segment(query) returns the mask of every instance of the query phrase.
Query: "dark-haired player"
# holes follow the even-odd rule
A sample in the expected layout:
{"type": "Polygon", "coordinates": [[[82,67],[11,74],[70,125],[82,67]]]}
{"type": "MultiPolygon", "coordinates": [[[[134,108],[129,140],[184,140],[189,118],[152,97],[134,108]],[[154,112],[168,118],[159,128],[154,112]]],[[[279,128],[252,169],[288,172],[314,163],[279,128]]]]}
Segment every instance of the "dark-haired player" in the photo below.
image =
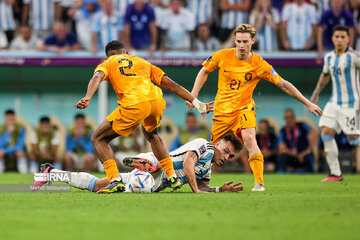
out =
{"type": "Polygon", "coordinates": [[[155,155],[159,160],[160,164],[164,170],[168,179],[174,189],[181,187],[181,183],[176,177],[173,165],[167,148],[164,142],[160,137],[157,132],[166,104],[162,97],[162,90],[153,84],[153,82],[175,93],[182,98],[193,103],[202,115],[211,110],[210,105],[201,102],[190,94],[187,90],[173,81],[159,68],[151,64],[140,57],[128,55],[126,50],[120,41],[111,41],[106,45],[105,52],[108,58],[96,68],[93,76],[88,85],[86,96],[79,101],[76,105],[77,108],[82,109],[86,108],[89,104],[92,97],[100,85],[101,81],[106,80],[112,85],[119,99],[118,103],[119,107],[114,110],[102,123],[95,132],[92,137],[93,146],[98,157],[103,164],[107,177],[110,182],[108,186],[98,191],[100,193],[108,193],[124,191],[125,187],[119,176],[113,152],[108,144],[111,140],[120,135],[125,137],[129,136],[141,123],[144,135],[149,142],[155,155]]]}
{"type": "Polygon", "coordinates": [[[321,137],[324,143],[324,149],[327,161],[330,171],[330,175],[322,181],[343,181],[338,157],[339,151],[334,136],[342,130],[347,136],[349,143],[354,146],[360,146],[360,81],[359,77],[360,61],[359,54],[349,47],[350,35],[350,31],[348,27],[339,25],[334,28],[332,39],[335,50],[325,54],[323,70],[320,76],[316,87],[311,98],[312,102],[316,103],[322,90],[328,83],[331,76],[332,82],[332,95],[324,109],[324,113],[320,120],[319,124],[322,128],[321,137]]]}

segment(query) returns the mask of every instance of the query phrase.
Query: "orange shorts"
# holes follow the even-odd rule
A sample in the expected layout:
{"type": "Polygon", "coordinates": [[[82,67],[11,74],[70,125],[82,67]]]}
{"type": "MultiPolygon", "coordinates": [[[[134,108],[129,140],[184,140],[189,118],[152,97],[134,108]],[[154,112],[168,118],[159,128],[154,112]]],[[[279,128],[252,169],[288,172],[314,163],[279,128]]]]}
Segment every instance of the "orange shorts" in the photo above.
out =
{"type": "Polygon", "coordinates": [[[112,122],[112,129],[118,134],[125,137],[129,136],[141,123],[147,132],[151,132],[160,126],[160,122],[162,118],[162,114],[164,113],[166,107],[166,103],[162,98],[157,100],[149,101],[141,103],[127,107],[120,106],[115,109],[106,119],[108,122],[112,122]]]}
{"type": "Polygon", "coordinates": [[[247,128],[256,128],[256,114],[254,110],[244,109],[246,110],[241,110],[229,115],[213,116],[213,122],[211,134],[211,143],[214,144],[218,141],[225,135],[228,133],[233,133],[237,135],[241,140],[241,130],[247,128]]]}

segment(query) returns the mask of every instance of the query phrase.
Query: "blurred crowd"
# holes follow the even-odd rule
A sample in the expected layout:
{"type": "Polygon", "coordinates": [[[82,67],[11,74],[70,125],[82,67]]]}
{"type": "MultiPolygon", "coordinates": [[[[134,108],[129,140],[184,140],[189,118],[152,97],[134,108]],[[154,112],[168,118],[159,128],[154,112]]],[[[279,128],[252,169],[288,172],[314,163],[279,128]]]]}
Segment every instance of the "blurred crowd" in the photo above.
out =
{"type": "Polygon", "coordinates": [[[95,52],[102,51],[107,42],[117,39],[123,42],[128,50],[147,50],[151,54],[155,51],[166,51],[170,50],[185,51],[213,51],[233,46],[231,31],[241,23],[251,23],[257,30],[257,39],[255,49],[268,52],[280,50],[294,51],[315,50],[320,54],[334,47],[331,40],[332,28],[339,24],[351,27],[350,42],[351,47],[360,49],[360,27],[359,18],[360,0],[355,0],[0,0],[0,49],[7,49],[15,51],[25,51],[32,50],[60,52],[79,50],[95,52]]]}
{"type": "MultiPolygon", "coordinates": [[[[81,114],[75,115],[73,124],[69,128],[65,128],[57,118],[45,116],[39,119],[38,125],[34,127],[27,124],[25,120],[19,117],[10,109],[5,112],[4,122],[0,127],[0,173],[7,171],[16,171],[23,173],[39,171],[40,164],[48,162],[54,164],[57,169],[85,171],[103,171],[102,166],[97,159],[90,139],[97,126],[90,118],[81,114]]],[[[327,172],[328,168],[325,158],[322,144],[317,126],[308,118],[297,118],[292,109],[285,109],[284,114],[285,126],[280,126],[277,121],[271,118],[261,119],[257,126],[257,142],[264,156],[265,172],[288,173],[304,173],[327,172]]],[[[168,118],[164,118],[159,131],[160,135],[168,145],[171,151],[196,138],[203,138],[210,141],[210,127],[206,121],[190,112],[185,117],[184,126],[179,128],[168,118]]],[[[139,128],[129,137],[119,137],[110,142],[115,154],[115,158],[120,170],[127,170],[122,161],[125,157],[137,155],[138,153],[151,151],[139,128]]],[[[348,143],[345,135],[341,133],[335,136],[340,152],[339,158],[343,172],[354,172],[355,166],[358,162],[356,155],[359,150],[348,143]]],[[[221,167],[214,166],[213,172],[226,171],[251,173],[248,161],[248,154],[244,148],[229,162],[221,167]]]]}

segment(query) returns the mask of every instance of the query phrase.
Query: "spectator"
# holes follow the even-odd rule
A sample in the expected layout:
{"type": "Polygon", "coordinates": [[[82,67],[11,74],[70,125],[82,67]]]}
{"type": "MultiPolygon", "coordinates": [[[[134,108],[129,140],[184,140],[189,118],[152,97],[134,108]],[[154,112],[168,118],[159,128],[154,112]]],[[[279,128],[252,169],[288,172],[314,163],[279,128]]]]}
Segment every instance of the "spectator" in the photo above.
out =
{"type": "Polygon", "coordinates": [[[134,48],[140,50],[148,49],[150,54],[152,55],[156,48],[157,38],[157,29],[155,21],[155,16],[153,7],[149,3],[145,3],[145,0],[135,0],[133,4],[129,5],[126,11],[125,17],[124,36],[124,41],[126,48],[130,51],[134,48]]]}
{"type": "Polygon", "coordinates": [[[316,16],[316,10],[314,6],[305,2],[305,0],[296,0],[292,3],[289,3],[284,6],[282,14],[282,35],[283,47],[287,50],[308,50],[312,47],[315,42],[316,16]]]}
{"type": "Polygon", "coordinates": [[[68,12],[69,14],[69,12],[73,6],[74,5],[79,4],[79,2],[84,2],[84,0],[60,0],[61,11],[60,16],[60,21],[62,21],[72,33],[76,31],[75,27],[75,23],[73,19],[74,18],[69,17],[68,12]]]}
{"type": "Polygon", "coordinates": [[[271,132],[270,126],[268,121],[265,119],[261,119],[258,126],[259,130],[258,134],[256,134],[256,139],[259,147],[264,157],[264,169],[268,169],[269,163],[273,163],[276,167],[276,170],[278,170],[277,162],[278,152],[278,140],[275,134],[271,132]]]}
{"type": "Polygon", "coordinates": [[[278,50],[277,43],[277,35],[278,25],[280,22],[280,15],[276,8],[272,8],[270,0],[257,0],[255,4],[254,10],[251,12],[249,21],[251,25],[253,25],[257,31],[257,39],[259,43],[259,50],[267,52],[274,51],[278,50]]]}
{"type": "Polygon", "coordinates": [[[195,24],[194,14],[187,9],[183,8],[181,0],[171,0],[170,4],[170,8],[164,13],[162,23],[161,28],[166,31],[164,38],[162,42],[162,50],[190,50],[191,46],[190,36],[189,32],[194,30],[195,24]]]}
{"type": "Polygon", "coordinates": [[[37,50],[46,51],[51,51],[55,52],[60,53],[68,51],[78,50],[80,49],[80,45],[79,45],[75,34],[68,32],[66,27],[64,23],[60,22],[56,22],[53,27],[53,33],[49,37],[45,39],[44,43],[39,46],[37,50]]]}
{"type": "Polygon", "coordinates": [[[296,122],[296,117],[294,112],[291,108],[284,111],[284,119],[286,123],[286,127],[282,128],[279,134],[279,162],[280,172],[288,172],[288,165],[291,165],[295,168],[301,168],[301,170],[298,169],[297,172],[301,172],[314,173],[314,163],[312,150],[316,143],[316,136],[314,131],[308,125],[304,123],[300,123],[296,122]]]}
{"type": "Polygon", "coordinates": [[[317,22],[319,22],[321,18],[322,13],[330,9],[331,7],[331,0],[313,0],[311,1],[315,4],[317,11],[317,22]]]}
{"type": "Polygon", "coordinates": [[[14,110],[7,110],[5,113],[5,120],[3,125],[0,125],[0,173],[2,173],[7,169],[11,169],[12,161],[14,159],[16,159],[17,167],[18,172],[23,173],[27,173],[27,160],[25,150],[25,129],[20,124],[16,123],[16,118],[14,110]]]}
{"type": "Polygon", "coordinates": [[[61,18],[61,9],[60,0],[51,0],[47,1],[39,0],[23,0],[24,5],[23,6],[23,15],[22,19],[24,24],[29,24],[37,37],[43,40],[48,37],[51,33],[51,29],[55,21],[59,21],[61,18]]]}
{"type": "Polygon", "coordinates": [[[181,130],[179,134],[174,140],[171,145],[168,151],[172,151],[176,149],[182,145],[196,138],[200,138],[209,139],[209,129],[204,126],[199,126],[197,118],[195,114],[191,112],[188,112],[186,116],[185,124],[185,128],[181,130]]]}
{"type": "Polygon", "coordinates": [[[124,17],[126,12],[127,7],[131,4],[133,4],[135,0],[113,0],[114,5],[116,10],[121,17],[124,17]]]}
{"type": "Polygon", "coordinates": [[[57,169],[61,169],[61,163],[57,156],[57,151],[60,140],[59,139],[59,134],[52,128],[49,117],[44,116],[40,120],[39,126],[36,129],[32,134],[30,141],[32,146],[32,151],[30,159],[31,160],[30,165],[30,172],[37,172],[39,167],[39,163],[53,162],[57,169]]]}
{"type": "Polygon", "coordinates": [[[318,28],[317,38],[318,50],[318,54],[321,55],[324,53],[324,50],[329,50],[334,48],[334,46],[331,39],[333,34],[333,28],[337,25],[344,25],[350,27],[350,46],[353,47],[354,45],[355,33],[354,28],[354,24],[352,14],[348,10],[344,8],[344,0],[331,0],[331,9],[326,11],[322,14],[320,22],[318,28]]]}
{"type": "Polygon", "coordinates": [[[10,50],[21,51],[30,51],[35,50],[41,45],[41,41],[36,35],[32,34],[32,31],[29,25],[24,25],[20,27],[19,35],[11,42],[10,46],[10,50]]]}
{"type": "Polygon", "coordinates": [[[143,149],[146,143],[146,139],[144,137],[141,132],[141,128],[139,127],[128,137],[126,137],[120,136],[111,142],[113,150],[114,151],[116,160],[121,162],[122,163],[124,158],[126,157],[135,156],[143,151],[140,151],[143,149]]]}
{"type": "Polygon", "coordinates": [[[251,6],[251,0],[220,0],[220,10],[222,11],[221,28],[221,34],[219,35],[220,39],[222,42],[226,41],[232,32],[237,26],[241,24],[248,23],[248,11],[250,10],[251,6]]]}
{"type": "Polygon", "coordinates": [[[214,37],[210,36],[210,29],[209,25],[205,23],[206,24],[202,24],[197,27],[197,37],[194,44],[195,50],[200,51],[215,51],[220,49],[221,47],[221,45],[219,41],[214,37]]]}
{"type": "Polygon", "coordinates": [[[350,0],[349,2],[350,6],[350,10],[353,16],[353,21],[355,25],[355,46],[356,50],[360,50],[360,12],[360,1],[358,0],[350,0]]]}
{"type": "Polygon", "coordinates": [[[8,46],[8,43],[6,35],[3,31],[0,30],[0,50],[6,50],[8,46]]]}
{"type": "Polygon", "coordinates": [[[213,0],[188,0],[187,3],[187,9],[189,9],[195,16],[195,26],[198,26],[206,23],[210,25],[212,21],[212,10],[213,0]]]}
{"type": "Polygon", "coordinates": [[[94,153],[94,149],[92,145],[91,138],[93,133],[90,128],[86,126],[85,120],[85,116],[82,114],[77,114],[75,117],[74,125],[69,131],[66,137],[66,152],[64,164],[65,166],[65,170],[70,170],[74,168],[74,167],[79,170],[91,171],[95,171],[97,167],[97,162],[94,153]]]}
{"type": "Polygon", "coordinates": [[[13,13],[13,9],[11,8],[15,5],[15,0],[1,0],[0,3],[0,31],[4,31],[5,35],[6,33],[7,42],[11,42],[14,37],[15,27],[16,29],[13,13]]]}
{"type": "Polygon", "coordinates": [[[96,14],[92,22],[91,32],[91,48],[92,52],[96,52],[100,49],[104,49],[107,43],[113,40],[121,40],[121,33],[124,28],[123,21],[122,17],[117,13],[113,7],[113,4],[111,0],[100,0],[101,11],[96,14]]]}
{"type": "Polygon", "coordinates": [[[91,31],[88,29],[91,29],[92,25],[92,23],[96,14],[100,9],[99,5],[97,4],[96,0],[84,0],[82,1],[76,1],[73,7],[68,11],[68,15],[74,19],[76,24],[76,31],[78,39],[79,42],[82,48],[88,51],[91,51],[91,31]]]}

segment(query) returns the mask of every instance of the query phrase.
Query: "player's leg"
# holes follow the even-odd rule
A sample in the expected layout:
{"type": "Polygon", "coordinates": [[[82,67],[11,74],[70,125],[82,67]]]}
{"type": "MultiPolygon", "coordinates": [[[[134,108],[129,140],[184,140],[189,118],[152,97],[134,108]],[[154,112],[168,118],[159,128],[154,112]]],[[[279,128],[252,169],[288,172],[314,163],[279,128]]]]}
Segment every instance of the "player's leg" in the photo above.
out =
{"type": "Polygon", "coordinates": [[[154,172],[158,169],[157,166],[159,163],[153,153],[141,153],[136,155],[130,156],[128,155],[122,158],[121,158],[120,162],[125,166],[139,169],[140,170],[147,172],[154,172]]]}
{"type": "Polygon", "coordinates": [[[350,145],[358,147],[360,147],[360,135],[354,134],[349,134],[351,135],[347,135],[347,139],[350,145]]]}
{"type": "Polygon", "coordinates": [[[97,163],[95,157],[95,155],[90,153],[88,153],[84,155],[84,159],[85,171],[91,172],[95,171],[97,167],[97,163]]]}
{"type": "Polygon", "coordinates": [[[21,173],[27,173],[28,170],[27,161],[26,155],[24,151],[17,151],[15,152],[17,163],[17,168],[20,174],[21,173]]]}
{"type": "Polygon", "coordinates": [[[181,187],[181,182],[177,178],[174,168],[173,163],[169,154],[168,148],[163,140],[159,135],[157,130],[160,125],[161,118],[166,106],[166,102],[163,99],[159,100],[155,100],[150,102],[151,106],[151,112],[147,118],[143,122],[142,130],[145,137],[150,144],[153,152],[166,174],[173,188],[176,189],[181,187]]]}
{"type": "Polygon", "coordinates": [[[0,149],[0,173],[4,173],[5,171],[5,156],[4,151],[0,149]]]}
{"type": "Polygon", "coordinates": [[[69,152],[68,151],[65,155],[64,160],[64,169],[70,171],[72,168],[74,163],[74,159],[72,154],[69,152]]]}
{"type": "MultiPolygon", "coordinates": [[[[339,152],[337,144],[335,140],[335,136],[336,132],[334,129],[327,127],[323,126],[321,132],[321,138],[323,142],[324,145],[324,149],[326,160],[328,164],[330,171],[330,177],[341,177],[342,172],[341,174],[340,164],[338,158],[339,152]]],[[[322,181],[326,181],[330,180],[330,178],[326,178],[322,181]]]]}

